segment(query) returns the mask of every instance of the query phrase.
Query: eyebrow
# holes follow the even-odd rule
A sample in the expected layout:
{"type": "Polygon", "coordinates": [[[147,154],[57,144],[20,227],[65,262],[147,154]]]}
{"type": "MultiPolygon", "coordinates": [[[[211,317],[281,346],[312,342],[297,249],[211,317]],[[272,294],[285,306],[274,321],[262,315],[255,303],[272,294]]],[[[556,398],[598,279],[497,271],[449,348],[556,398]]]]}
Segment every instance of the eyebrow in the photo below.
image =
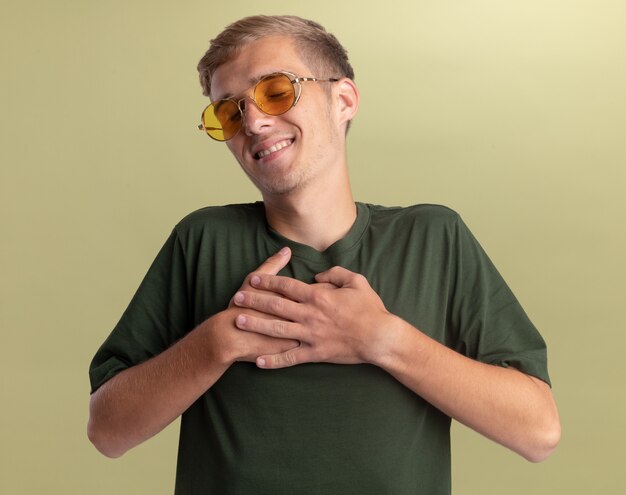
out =
{"type": "Polygon", "coordinates": [[[216,100],[216,102],[214,105],[214,112],[217,112],[224,104],[225,103],[224,100],[228,98],[221,98],[223,99],[216,100]]]}
{"type": "MultiPolygon", "coordinates": [[[[247,80],[249,85],[244,92],[246,91],[258,83],[260,80],[269,75],[272,74],[284,72],[284,69],[277,69],[257,76],[251,77],[247,80]]],[[[232,93],[225,93],[222,97],[215,100],[216,101],[227,99],[232,99],[235,95],[232,93]]]]}

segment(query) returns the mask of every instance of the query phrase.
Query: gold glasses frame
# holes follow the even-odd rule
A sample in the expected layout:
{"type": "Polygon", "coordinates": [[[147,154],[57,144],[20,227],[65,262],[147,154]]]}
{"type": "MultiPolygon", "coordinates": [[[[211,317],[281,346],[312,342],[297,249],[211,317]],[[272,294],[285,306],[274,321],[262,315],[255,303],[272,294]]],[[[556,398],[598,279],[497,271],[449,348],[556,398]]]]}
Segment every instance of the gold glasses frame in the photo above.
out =
{"type": "Polygon", "coordinates": [[[244,118],[245,106],[241,104],[249,97],[259,109],[267,115],[277,116],[286,113],[298,103],[302,93],[302,82],[336,82],[340,80],[336,78],[321,79],[314,77],[300,77],[292,73],[285,71],[278,71],[263,76],[252,86],[242,93],[244,96],[240,98],[224,98],[210,103],[203,111],[201,115],[201,124],[198,125],[198,129],[207,133],[208,136],[217,141],[224,142],[236,136],[244,125],[240,124],[237,130],[233,135],[226,139],[220,139],[211,135],[209,131],[221,130],[218,128],[206,128],[204,124],[204,116],[207,111],[214,111],[215,108],[228,101],[235,103],[239,111],[242,123],[244,118]],[[268,79],[279,75],[286,76],[292,85],[294,93],[294,101],[287,109],[279,113],[270,113],[263,109],[263,103],[257,100],[257,89],[259,85],[268,79]],[[252,96],[248,95],[252,89],[252,96]]]}

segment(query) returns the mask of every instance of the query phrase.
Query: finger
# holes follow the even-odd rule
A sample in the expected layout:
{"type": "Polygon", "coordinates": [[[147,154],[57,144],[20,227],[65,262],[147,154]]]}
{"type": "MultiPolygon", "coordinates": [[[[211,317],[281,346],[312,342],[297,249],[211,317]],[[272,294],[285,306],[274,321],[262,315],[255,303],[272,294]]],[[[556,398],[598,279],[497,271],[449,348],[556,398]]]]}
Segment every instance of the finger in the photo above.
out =
{"type": "MultiPolygon", "coordinates": [[[[250,281],[251,277],[256,273],[264,274],[275,275],[288,264],[291,256],[291,250],[287,247],[283,247],[282,249],[270,257],[264,262],[253,272],[245,278],[239,290],[243,290],[251,288],[250,281]]],[[[233,297],[229,302],[229,308],[234,305],[233,297]]]]}
{"type": "Polygon", "coordinates": [[[250,280],[251,285],[255,288],[273,292],[284,296],[294,301],[302,302],[307,300],[311,292],[311,287],[307,284],[298,280],[288,277],[269,275],[261,275],[253,274],[250,280]]]}
{"type": "Polygon", "coordinates": [[[301,346],[279,354],[266,355],[261,356],[256,359],[256,363],[259,368],[268,369],[277,369],[289,367],[308,362],[310,362],[307,351],[304,347],[301,346]]]}
{"type": "Polygon", "coordinates": [[[344,287],[358,284],[361,279],[365,280],[365,277],[339,266],[336,266],[315,276],[315,281],[322,283],[330,283],[338,287],[344,287]]]}
{"type": "Polygon", "coordinates": [[[297,320],[299,308],[300,304],[285,298],[275,295],[269,295],[261,292],[245,291],[238,291],[233,298],[234,304],[239,307],[254,309],[254,310],[288,320],[297,320]]]}
{"type": "Polygon", "coordinates": [[[298,347],[301,343],[297,340],[285,339],[279,339],[252,332],[242,332],[242,339],[240,344],[242,347],[242,354],[237,360],[255,363],[257,358],[261,353],[281,353],[298,347]]]}
{"type": "Polygon", "coordinates": [[[311,286],[317,289],[333,290],[337,290],[339,288],[335,285],[330,283],[324,282],[316,282],[312,284],[311,285],[311,286]]]}
{"type": "Polygon", "coordinates": [[[282,320],[260,318],[245,314],[237,315],[235,323],[239,329],[281,339],[290,339],[300,341],[304,336],[301,327],[295,323],[282,320]]]}
{"type": "Polygon", "coordinates": [[[275,275],[283,268],[287,265],[290,259],[291,255],[291,251],[288,247],[284,247],[279,251],[271,256],[256,269],[253,273],[260,273],[264,274],[275,275]]]}

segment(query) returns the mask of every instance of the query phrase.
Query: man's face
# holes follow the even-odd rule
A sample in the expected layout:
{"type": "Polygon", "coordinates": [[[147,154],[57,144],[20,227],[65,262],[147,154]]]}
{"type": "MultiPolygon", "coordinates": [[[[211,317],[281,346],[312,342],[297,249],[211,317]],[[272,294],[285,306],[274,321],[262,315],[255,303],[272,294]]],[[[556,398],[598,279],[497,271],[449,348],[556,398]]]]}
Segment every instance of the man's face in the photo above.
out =
{"type": "MultiPolygon", "coordinates": [[[[277,116],[266,115],[256,106],[251,98],[251,92],[246,94],[243,126],[237,135],[226,143],[245,172],[266,198],[270,195],[283,195],[296,191],[328,175],[323,172],[342,165],[345,156],[344,147],[344,129],[333,110],[334,101],[320,85],[329,83],[304,82],[302,86],[302,95],[297,105],[284,114],[277,116]]],[[[269,37],[247,44],[237,56],[219,67],[213,75],[211,86],[212,101],[227,97],[242,98],[244,93],[262,76],[275,72],[286,71],[301,77],[329,78],[336,74],[312,74],[310,69],[297,55],[292,40],[282,37],[269,37]]]]}

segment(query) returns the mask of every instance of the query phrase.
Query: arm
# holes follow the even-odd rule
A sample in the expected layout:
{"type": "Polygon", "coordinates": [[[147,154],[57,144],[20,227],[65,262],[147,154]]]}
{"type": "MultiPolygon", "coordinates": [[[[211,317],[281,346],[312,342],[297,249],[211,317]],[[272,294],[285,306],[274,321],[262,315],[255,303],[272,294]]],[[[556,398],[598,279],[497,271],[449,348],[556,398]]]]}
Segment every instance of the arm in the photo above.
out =
{"type": "Polygon", "coordinates": [[[549,386],[543,381],[512,368],[504,368],[479,362],[466,357],[433,340],[402,320],[388,321],[388,325],[396,329],[390,333],[398,337],[380,345],[385,352],[379,356],[378,365],[390,373],[399,381],[451,417],[489,438],[507,447],[533,462],[544,460],[556,447],[560,437],[560,426],[558,414],[549,386]]]}
{"type": "Polygon", "coordinates": [[[406,322],[389,313],[363,276],[336,267],[317,276],[318,285],[309,285],[283,277],[260,276],[251,278],[252,285],[265,291],[264,293],[243,291],[236,294],[235,303],[246,308],[251,308],[280,317],[275,320],[261,320],[252,316],[238,315],[236,322],[240,329],[272,336],[301,340],[301,346],[276,355],[260,355],[256,364],[265,368],[278,368],[306,362],[368,363],[381,367],[410,389],[451,417],[533,461],[541,461],[555,448],[560,436],[559,417],[548,384],[513,369],[507,369],[474,361],[440,344],[406,322]]]}
{"type": "MultiPolygon", "coordinates": [[[[293,341],[240,332],[234,325],[235,316],[242,312],[231,303],[229,308],[209,318],[164,352],[147,361],[123,371],[104,384],[91,396],[88,435],[98,450],[109,457],[119,457],[128,450],[151,437],[167,426],[218,380],[231,364],[237,361],[253,361],[262,352],[283,352],[298,344],[293,341]]],[[[290,251],[284,250],[270,258],[254,273],[277,274],[290,260],[290,251]]],[[[242,289],[253,290],[249,283],[250,275],[243,284],[242,289]]],[[[248,314],[263,318],[262,314],[253,311],[248,314]]]]}

